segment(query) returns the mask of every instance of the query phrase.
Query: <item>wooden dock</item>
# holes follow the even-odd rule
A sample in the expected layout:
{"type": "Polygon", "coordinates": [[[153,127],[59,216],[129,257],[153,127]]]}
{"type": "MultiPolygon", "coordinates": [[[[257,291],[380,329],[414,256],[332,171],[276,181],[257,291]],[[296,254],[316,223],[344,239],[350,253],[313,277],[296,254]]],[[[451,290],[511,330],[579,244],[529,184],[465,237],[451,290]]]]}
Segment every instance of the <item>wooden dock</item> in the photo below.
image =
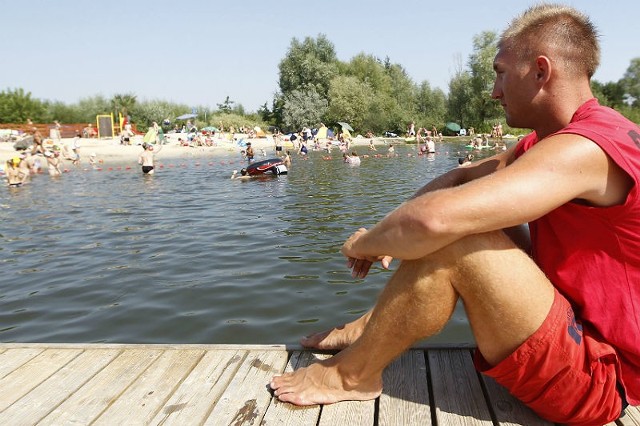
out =
{"type": "MultiPolygon", "coordinates": [[[[88,424],[103,425],[171,425],[378,425],[548,425],[492,381],[477,374],[473,367],[470,349],[412,349],[389,366],[384,374],[384,392],[377,400],[365,402],[345,402],[325,406],[297,407],[276,401],[268,390],[269,379],[275,374],[309,364],[316,359],[329,356],[281,346],[208,345],[32,344],[0,344],[0,425],[83,425],[88,424]]],[[[624,418],[615,424],[626,426],[640,425],[640,410],[631,407],[624,418]]]]}

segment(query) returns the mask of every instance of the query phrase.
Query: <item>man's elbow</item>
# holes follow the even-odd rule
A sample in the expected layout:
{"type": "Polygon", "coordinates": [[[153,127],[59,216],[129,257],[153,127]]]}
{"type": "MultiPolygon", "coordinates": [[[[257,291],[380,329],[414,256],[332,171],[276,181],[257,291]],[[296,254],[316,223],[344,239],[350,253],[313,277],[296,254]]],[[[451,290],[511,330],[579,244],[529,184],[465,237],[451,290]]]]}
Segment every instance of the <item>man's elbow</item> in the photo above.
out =
{"type": "Polygon", "coordinates": [[[421,218],[416,226],[419,230],[420,234],[425,236],[430,239],[435,239],[450,235],[451,235],[453,231],[449,222],[446,217],[443,217],[437,214],[432,214],[427,217],[421,218]]]}

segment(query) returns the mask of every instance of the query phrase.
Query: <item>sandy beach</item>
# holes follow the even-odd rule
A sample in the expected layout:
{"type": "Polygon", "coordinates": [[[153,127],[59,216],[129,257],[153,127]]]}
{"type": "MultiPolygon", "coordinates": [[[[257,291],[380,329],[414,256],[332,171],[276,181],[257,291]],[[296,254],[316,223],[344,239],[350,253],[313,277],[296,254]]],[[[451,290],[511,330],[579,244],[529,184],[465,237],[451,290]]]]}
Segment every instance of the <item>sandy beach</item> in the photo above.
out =
{"type": "MultiPolygon", "coordinates": [[[[185,139],[185,134],[165,134],[165,140],[156,157],[158,161],[174,160],[196,158],[203,158],[234,154],[239,154],[243,148],[237,142],[243,140],[251,143],[258,154],[262,148],[269,156],[275,155],[273,138],[248,138],[244,135],[236,134],[232,139],[226,138],[220,138],[214,139],[215,146],[202,146],[190,147],[180,146],[179,138],[185,139]]],[[[82,165],[88,165],[90,154],[95,154],[97,161],[102,164],[126,163],[137,164],[138,157],[142,150],[142,135],[137,135],[132,140],[132,145],[121,145],[119,138],[100,139],[90,138],[81,138],[79,151],[82,165]]],[[[0,164],[4,165],[7,160],[20,154],[14,148],[14,142],[1,142],[0,147],[0,164]]],[[[351,145],[355,147],[360,146],[368,146],[370,139],[361,137],[352,139],[351,145]]],[[[73,140],[70,138],[61,138],[60,145],[68,144],[73,140]]],[[[384,144],[386,139],[380,138],[374,138],[374,144],[384,144]]],[[[293,149],[291,142],[284,142],[284,150],[293,149]]],[[[71,161],[64,159],[64,167],[71,166],[71,161]]],[[[400,138],[398,143],[405,143],[400,138]]]]}
{"type": "MultiPolygon", "coordinates": [[[[103,164],[116,163],[129,163],[136,164],[139,155],[142,151],[142,136],[132,137],[132,145],[121,145],[119,138],[97,139],[81,138],[79,151],[82,164],[88,164],[89,156],[94,153],[97,160],[103,164]]],[[[215,139],[215,146],[188,147],[180,146],[178,138],[186,135],[169,134],[157,155],[157,160],[215,156],[235,152],[239,153],[241,149],[235,141],[226,139],[215,139]]],[[[2,164],[20,153],[14,149],[14,142],[0,143],[0,160],[2,164]]],[[[258,149],[262,147],[267,150],[273,146],[272,140],[262,139],[244,139],[258,149]]],[[[59,145],[69,144],[73,139],[70,138],[61,138],[59,145]]],[[[65,164],[71,162],[65,159],[65,164]]]]}

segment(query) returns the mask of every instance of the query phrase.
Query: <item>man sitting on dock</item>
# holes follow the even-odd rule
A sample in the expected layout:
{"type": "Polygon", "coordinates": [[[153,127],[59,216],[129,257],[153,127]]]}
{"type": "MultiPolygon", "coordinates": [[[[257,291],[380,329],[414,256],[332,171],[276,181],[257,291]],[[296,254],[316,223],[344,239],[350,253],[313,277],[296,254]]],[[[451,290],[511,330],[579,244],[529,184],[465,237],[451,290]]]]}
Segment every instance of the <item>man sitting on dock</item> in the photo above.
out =
{"type": "Polygon", "coordinates": [[[492,96],[503,105],[508,126],[535,130],[511,148],[492,157],[452,170],[431,182],[369,230],[359,228],[341,248],[355,277],[364,278],[375,261],[387,268],[392,257],[402,260],[371,311],[352,323],[304,338],[302,344],[317,349],[344,349],[333,357],[271,380],[276,397],[298,405],[325,404],[346,400],[369,400],[382,393],[382,372],[387,365],[415,342],[438,333],[448,321],[461,297],[477,346],[475,368],[492,377],[541,416],[553,422],[572,424],[604,424],[618,418],[626,405],[640,402],[640,128],[613,110],[600,106],[590,90],[590,81],[600,60],[596,29],[587,17],[571,7],[539,4],[515,19],[501,37],[494,65],[496,76],[492,96]],[[530,233],[521,231],[528,222],[530,233]]]}

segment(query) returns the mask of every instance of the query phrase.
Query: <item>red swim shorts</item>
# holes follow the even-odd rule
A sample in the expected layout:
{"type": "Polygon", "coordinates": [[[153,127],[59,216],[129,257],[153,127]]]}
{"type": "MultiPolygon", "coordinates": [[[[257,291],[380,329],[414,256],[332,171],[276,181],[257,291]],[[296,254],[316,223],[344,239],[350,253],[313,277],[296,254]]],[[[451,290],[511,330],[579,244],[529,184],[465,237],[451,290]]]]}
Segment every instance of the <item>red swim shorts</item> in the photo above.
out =
{"type": "Polygon", "coordinates": [[[493,378],[540,416],[552,422],[575,425],[601,425],[616,420],[621,414],[622,398],[617,389],[618,360],[614,349],[609,345],[595,338],[575,319],[574,313],[568,301],[556,291],[554,301],[547,317],[539,329],[522,344],[514,353],[494,367],[488,364],[478,350],[475,356],[475,365],[478,371],[493,378]]]}

